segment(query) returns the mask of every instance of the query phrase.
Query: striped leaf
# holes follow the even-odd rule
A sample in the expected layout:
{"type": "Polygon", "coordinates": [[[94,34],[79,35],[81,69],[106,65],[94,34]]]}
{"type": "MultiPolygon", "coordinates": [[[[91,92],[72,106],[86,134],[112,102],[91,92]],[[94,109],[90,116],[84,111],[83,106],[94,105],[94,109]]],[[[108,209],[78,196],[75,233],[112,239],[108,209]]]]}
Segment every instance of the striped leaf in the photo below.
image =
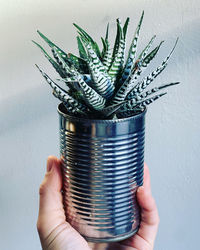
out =
{"type": "MultiPolygon", "coordinates": [[[[67,88],[67,92],[72,94],[69,95],[73,96],[77,96],[80,97],[79,93],[78,95],[76,95],[77,91],[75,87],[75,83],[76,81],[75,77],[66,77],[68,78],[60,79],[55,79],[60,82],[65,83],[66,86],[64,87],[67,88]]],[[[83,100],[81,99],[83,98],[74,98],[77,99],[79,101],[83,100]]]]}
{"type": "Polygon", "coordinates": [[[135,70],[135,74],[130,77],[132,78],[127,79],[118,90],[114,97],[111,101],[111,104],[116,104],[123,101],[124,99],[125,101],[125,99],[131,88],[131,87],[140,75],[141,73],[141,69],[138,68],[136,72],[135,70]]]}
{"type": "Polygon", "coordinates": [[[131,99],[143,91],[157,76],[165,69],[166,65],[161,66],[163,67],[160,66],[155,70],[152,72],[147,76],[140,82],[135,85],[137,86],[134,86],[127,96],[127,99],[131,99]]]}
{"type": "Polygon", "coordinates": [[[101,112],[105,117],[111,116],[113,114],[122,106],[124,102],[120,103],[108,106],[102,109],[101,112]]]}
{"type": "Polygon", "coordinates": [[[87,107],[83,105],[79,102],[70,96],[68,92],[67,92],[53,81],[45,72],[40,69],[38,65],[35,66],[38,68],[42,75],[51,87],[53,90],[53,92],[54,96],[55,96],[67,106],[68,111],[72,113],[84,113],[88,111],[87,107]]]}
{"type": "Polygon", "coordinates": [[[92,88],[96,90],[101,96],[107,99],[109,99],[113,94],[114,90],[114,86],[111,81],[106,74],[101,71],[100,70],[97,65],[96,65],[91,61],[89,61],[88,66],[89,64],[90,71],[93,81],[92,88]]]}
{"type": "Polygon", "coordinates": [[[103,49],[101,53],[101,55],[102,61],[104,57],[107,49],[107,45],[106,42],[102,36],[101,39],[103,45],[103,49]]]}
{"type": "Polygon", "coordinates": [[[52,52],[54,56],[54,57],[57,61],[60,66],[66,73],[67,74],[71,76],[72,77],[74,76],[76,71],[75,71],[74,67],[71,67],[73,66],[68,64],[68,62],[67,64],[64,58],[63,57],[62,51],[61,53],[57,48],[58,47],[52,47],[52,52]]]}
{"type": "Polygon", "coordinates": [[[140,61],[144,59],[148,52],[154,41],[156,37],[156,35],[154,35],[151,39],[147,45],[141,53],[138,58],[138,61],[140,61]]]}
{"type": "Polygon", "coordinates": [[[67,98],[65,94],[63,96],[61,92],[56,92],[58,91],[53,90],[52,94],[57,98],[62,101],[62,102],[66,109],[69,114],[73,115],[77,115],[83,117],[87,117],[87,113],[79,109],[72,106],[71,103],[71,99],[67,98]]]}
{"type": "MultiPolygon", "coordinates": [[[[112,94],[114,90],[114,85],[113,80],[107,72],[105,67],[101,61],[98,57],[95,52],[87,41],[82,37],[81,37],[83,40],[88,53],[89,57],[87,62],[90,69],[90,71],[94,81],[94,88],[99,89],[99,87],[104,89],[103,92],[104,90],[103,96],[106,96],[106,98],[109,98],[112,94]],[[108,92],[106,95],[105,92],[105,88],[106,88],[108,92]],[[101,85],[103,80],[104,84],[102,86],[98,86],[101,85]]],[[[101,93],[102,95],[102,92],[101,93]]]]}
{"type": "Polygon", "coordinates": [[[52,57],[51,58],[45,50],[44,50],[42,46],[40,46],[37,42],[33,41],[32,41],[35,45],[39,47],[45,56],[55,69],[62,78],[69,76],[60,68],[59,64],[58,64],[54,61],[52,57]]]}
{"type": "Polygon", "coordinates": [[[83,45],[81,40],[79,36],[77,36],[77,40],[79,52],[80,57],[86,60],[87,60],[87,53],[84,47],[84,45],[83,45]]]}
{"type": "Polygon", "coordinates": [[[147,98],[149,96],[161,90],[162,89],[172,86],[179,84],[181,82],[172,82],[172,83],[161,85],[162,86],[152,88],[152,89],[140,94],[135,98],[139,99],[137,100],[147,98]]]}
{"type": "Polygon", "coordinates": [[[136,108],[137,109],[143,108],[150,104],[161,97],[166,94],[166,92],[164,93],[159,94],[147,99],[144,99],[138,100],[135,98],[132,99],[127,101],[127,102],[122,105],[118,111],[118,113],[123,113],[123,114],[127,112],[130,112],[136,108]]]}
{"type": "Polygon", "coordinates": [[[124,39],[126,39],[126,35],[128,26],[130,19],[129,17],[128,17],[125,22],[124,26],[123,27],[123,35],[124,39]]]}
{"type": "Polygon", "coordinates": [[[37,31],[38,33],[48,45],[52,48],[56,48],[58,52],[59,53],[60,53],[63,58],[68,65],[71,65],[71,61],[69,59],[67,54],[61,49],[51,41],[43,34],[38,30],[37,31]]]}
{"type": "Polygon", "coordinates": [[[122,84],[129,76],[132,70],[134,63],[133,63],[135,59],[136,55],[137,47],[137,42],[139,37],[140,29],[143,20],[144,12],[145,11],[143,11],[138,25],[136,29],[135,34],[131,43],[131,44],[128,55],[123,72],[122,76],[119,83],[122,84]]]}
{"type": "Polygon", "coordinates": [[[79,57],[78,57],[71,53],[69,53],[68,56],[75,67],[79,72],[79,73],[84,74],[88,74],[89,72],[89,71],[86,61],[79,57]]]}
{"type": "Polygon", "coordinates": [[[138,63],[132,71],[130,78],[128,80],[128,84],[125,82],[122,86],[121,91],[119,91],[119,94],[120,100],[124,100],[128,93],[135,85],[138,78],[141,74],[146,67],[147,69],[147,67],[154,58],[158,52],[163,41],[161,41],[161,43],[146,56],[141,62],[139,61],[138,63]]]}
{"type": "Polygon", "coordinates": [[[108,71],[109,75],[115,80],[116,80],[121,72],[123,65],[124,61],[125,49],[125,41],[123,37],[123,33],[121,25],[118,19],[118,24],[119,36],[118,45],[117,43],[114,56],[111,66],[108,71]]]}
{"type": "Polygon", "coordinates": [[[85,82],[79,74],[76,75],[77,81],[75,84],[75,86],[77,90],[82,92],[84,96],[85,100],[85,101],[92,109],[97,110],[102,110],[104,108],[106,101],[101,95],[100,95],[92,88],[87,84],[85,82]]]}
{"type": "Polygon", "coordinates": [[[141,64],[141,68],[146,68],[152,60],[153,58],[154,60],[154,58],[158,52],[161,46],[164,41],[161,41],[159,45],[148,54],[141,62],[139,66],[139,68],[141,64]]]}
{"type": "Polygon", "coordinates": [[[101,37],[101,38],[103,45],[103,49],[101,55],[102,61],[104,57],[108,48],[107,45],[108,39],[109,27],[109,23],[108,23],[106,31],[106,34],[105,39],[101,37]]]}
{"type": "Polygon", "coordinates": [[[109,67],[110,68],[112,61],[112,50],[110,49],[110,45],[108,41],[106,41],[107,44],[107,48],[103,57],[102,60],[104,66],[106,71],[108,71],[109,67]]]}
{"type": "Polygon", "coordinates": [[[119,42],[122,36],[122,34],[120,34],[120,26],[121,22],[119,18],[115,21],[117,21],[117,31],[115,39],[113,51],[112,58],[114,58],[118,49],[119,45],[119,42]]]}
{"type": "Polygon", "coordinates": [[[135,107],[136,108],[143,108],[149,105],[154,102],[154,101],[167,94],[167,92],[163,93],[162,93],[152,97],[144,100],[140,102],[139,101],[135,107]]]}
{"type": "Polygon", "coordinates": [[[96,53],[95,52],[88,41],[82,36],[81,38],[87,50],[89,56],[88,60],[89,58],[95,66],[99,69],[99,71],[106,73],[106,70],[103,64],[96,53]]]}
{"type": "Polygon", "coordinates": [[[74,26],[78,29],[79,33],[80,34],[88,40],[88,41],[91,45],[93,49],[99,58],[101,58],[101,55],[100,50],[97,44],[88,33],[83,30],[82,28],[77,25],[78,24],[73,23],[74,26]]]}
{"type": "Polygon", "coordinates": [[[124,112],[119,112],[114,115],[118,118],[116,119],[119,119],[126,118],[131,116],[135,116],[135,115],[139,114],[144,111],[144,108],[134,107],[134,109],[124,112]]]}
{"type": "Polygon", "coordinates": [[[85,82],[90,85],[94,83],[93,82],[90,74],[83,74],[82,77],[85,82]]]}
{"type": "Polygon", "coordinates": [[[147,55],[138,67],[134,68],[132,74],[122,85],[117,92],[113,99],[112,98],[111,104],[117,104],[117,103],[122,101],[125,100],[125,99],[127,95],[130,91],[135,85],[136,82],[138,78],[141,74],[143,69],[146,68],[153,58],[154,58],[158,51],[162,43],[162,41],[156,48],[147,55]]]}
{"type": "Polygon", "coordinates": [[[165,68],[167,65],[168,61],[170,58],[177,44],[178,40],[179,39],[177,39],[174,46],[173,47],[171,51],[168,56],[164,59],[160,66],[159,66],[152,72],[140,82],[133,88],[128,96],[128,98],[131,98],[140,93],[157,77],[165,68]]]}

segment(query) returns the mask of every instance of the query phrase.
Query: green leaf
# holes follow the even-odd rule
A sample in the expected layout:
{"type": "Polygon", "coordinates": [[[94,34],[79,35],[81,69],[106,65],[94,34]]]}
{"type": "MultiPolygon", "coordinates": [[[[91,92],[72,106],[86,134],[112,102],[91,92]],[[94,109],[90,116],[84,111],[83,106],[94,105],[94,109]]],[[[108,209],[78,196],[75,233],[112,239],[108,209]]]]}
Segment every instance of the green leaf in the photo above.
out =
{"type": "Polygon", "coordinates": [[[38,65],[36,65],[40,72],[47,82],[51,87],[53,89],[53,93],[55,97],[56,97],[63,102],[65,106],[70,113],[84,113],[87,111],[87,107],[83,105],[76,100],[72,97],[69,94],[69,93],[62,88],[53,81],[45,72],[40,69],[38,65]]]}
{"type": "Polygon", "coordinates": [[[79,34],[81,34],[90,42],[92,47],[100,59],[101,55],[100,50],[97,44],[92,38],[89,34],[76,24],[74,23],[72,24],[79,30],[79,34]]]}
{"type": "Polygon", "coordinates": [[[132,74],[121,86],[118,90],[111,103],[113,104],[117,104],[117,103],[122,101],[125,100],[125,99],[127,95],[134,86],[136,81],[141,74],[143,69],[146,68],[153,58],[154,58],[158,51],[162,43],[162,42],[153,50],[140,62],[138,62],[138,65],[132,70],[132,74]]]}
{"type": "Polygon", "coordinates": [[[80,57],[86,60],[87,60],[88,56],[87,57],[87,53],[85,49],[79,36],[77,36],[77,40],[79,52],[80,57]]]}
{"type": "Polygon", "coordinates": [[[166,92],[164,93],[159,94],[147,99],[143,99],[137,100],[139,99],[135,98],[128,100],[123,104],[122,105],[118,111],[120,113],[126,114],[124,113],[132,111],[135,109],[139,108],[143,108],[145,107],[153,102],[166,94],[166,92]]]}
{"type": "Polygon", "coordinates": [[[89,106],[90,107],[95,110],[102,110],[104,108],[106,100],[100,95],[92,88],[82,79],[80,75],[77,74],[77,79],[76,86],[75,86],[78,91],[81,91],[85,99],[85,101],[89,106]]]}
{"type": "Polygon", "coordinates": [[[129,16],[126,20],[126,21],[123,27],[123,36],[125,40],[126,36],[128,25],[130,20],[129,16]]]}
{"type": "Polygon", "coordinates": [[[68,55],[73,64],[78,71],[82,74],[88,74],[89,72],[88,66],[85,60],[79,57],[78,57],[71,53],[68,54],[68,55]]]}
{"type": "Polygon", "coordinates": [[[61,53],[58,52],[60,52],[55,46],[54,48],[53,46],[52,51],[54,57],[57,61],[60,66],[66,73],[67,74],[71,76],[73,76],[74,73],[73,73],[71,69],[71,65],[70,65],[67,63],[66,62],[63,57],[61,53]]]}
{"type": "Polygon", "coordinates": [[[106,53],[107,49],[107,45],[105,40],[103,40],[105,39],[101,37],[101,40],[103,45],[103,49],[101,53],[101,58],[103,59],[106,53]]]}
{"type": "Polygon", "coordinates": [[[120,81],[119,79],[119,84],[118,88],[120,86],[127,80],[131,73],[133,68],[134,68],[134,62],[136,55],[137,47],[137,43],[139,36],[141,25],[143,20],[144,12],[145,11],[143,11],[139,22],[137,27],[129,49],[128,55],[122,74],[120,81]]]}
{"type": "Polygon", "coordinates": [[[161,41],[159,45],[154,49],[140,62],[141,61],[137,62],[140,64],[138,65],[136,65],[142,68],[146,68],[152,60],[156,55],[158,52],[161,46],[164,41],[161,41]]]}
{"type": "Polygon", "coordinates": [[[138,61],[143,60],[147,54],[149,50],[152,45],[154,40],[155,40],[156,36],[155,34],[151,39],[150,41],[141,53],[138,58],[138,61]]]}
{"type": "Polygon", "coordinates": [[[109,71],[107,70],[111,67],[112,61],[112,52],[110,48],[110,44],[109,44],[108,40],[104,41],[106,42],[107,48],[104,55],[102,57],[102,61],[106,71],[109,71]]]}
{"type": "Polygon", "coordinates": [[[103,72],[99,69],[97,65],[95,65],[91,60],[88,65],[89,65],[90,70],[93,81],[92,88],[96,90],[101,96],[107,99],[109,99],[113,94],[114,90],[114,86],[107,74],[103,72]]]}
{"type": "Polygon", "coordinates": [[[98,69],[106,74],[106,70],[103,64],[100,59],[96,53],[93,49],[90,43],[82,36],[81,38],[87,50],[89,56],[88,59],[87,63],[89,63],[89,61],[90,59],[93,63],[94,64],[96,65],[98,69]]]}
{"type": "Polygon", "coordinates": [[[68,63],[69,66],[71,63],[69,59],[68,60],[68,55],[61,49],[51,41],[43,34],[38,30],[37,31],[38,33],[48,45],[52,48],[56,48],[62,56],[66,63],[68,63]]]}
{"type": "Polygon", "coordinates": [[[178,37],[171,51],[169,54],[157,68],[147,76],[140,82],[135,86],[133,88],[128,96],[128,98],[130,98],[136,95],[137,95],[143,91],[158,75],[166,68],[168,60],[169,60],[177,44],[178,40],[178,37]]]}
{"type": "Polygon", "coordinates": [[[171,86],[173,86],[181,83],[179,82],[174,82],[166,84],[156,87],[152,88],[152,89],[138,95],[136,98],[143,99],[161,90],[165,88],[167,88],[171,86]]]}
{"type": "Polygon", "coordinates": [[[36,42],[35,41],[31,41],[38,47],[39,47],[45,56],[49,61],[61,77],[64,78],[67,76],[66,72],[64,72],[62,68],[61,69],[60,65],[55,62],[52,57],[49,56],[47,52],[43,49],[43,47],[36,42]]]}
{"type": "Polygon", "coordinates": [[[105,40],[108,40],[109,27],[109,22],[107,25],[106,33],[105,40]]]}
{"type": "Polygon", "coordinates": [[[102,109],[101,112],[103,115],[107,117],[111,115],[117,111],[124,103],[125,102],[122,102],[117,104],[111,105],[110,105],[102,109]]]}
{"type": "Polygon", "coordinates": [[[109,75],[114,79],[114,81],[118,78],[123,66],[125,51],[125,41],[123,37],[121,24],[119,18],[117,24],[118,25],[119,35],[119,40],[117,40],[117,42],[115,52],[112,63],[108,71],[109,75]]]}
{"type": "Polygon", "coordinates": [[[120,40],[122,37],[122,33],[121,22],[119,18],[116,20],[117,24],[117,31],[114,45],[112,57],[114,61],[114,59],[118,49],[120,40]]]}

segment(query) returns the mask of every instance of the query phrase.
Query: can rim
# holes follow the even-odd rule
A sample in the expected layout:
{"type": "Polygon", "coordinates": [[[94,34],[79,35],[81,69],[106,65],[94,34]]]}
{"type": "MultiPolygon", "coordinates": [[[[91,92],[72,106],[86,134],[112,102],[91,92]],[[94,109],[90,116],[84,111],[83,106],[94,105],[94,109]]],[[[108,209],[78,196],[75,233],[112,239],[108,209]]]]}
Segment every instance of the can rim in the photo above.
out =
{"type": "Polygon", "coordinates": [[[146,106],[144,109],[141,113],[125,118],[113,119],[90,119],[72,116],[63,112],[62,110],[64,107],[63,103],[60,103],[57,108],[57,112],[62,116],[71,120],[82,122],[87,122],[104,123],[119,123],[128,121],[133,120],[139,119],[139,118],[144,116],[146,114],[147,110],[146,106]]]}

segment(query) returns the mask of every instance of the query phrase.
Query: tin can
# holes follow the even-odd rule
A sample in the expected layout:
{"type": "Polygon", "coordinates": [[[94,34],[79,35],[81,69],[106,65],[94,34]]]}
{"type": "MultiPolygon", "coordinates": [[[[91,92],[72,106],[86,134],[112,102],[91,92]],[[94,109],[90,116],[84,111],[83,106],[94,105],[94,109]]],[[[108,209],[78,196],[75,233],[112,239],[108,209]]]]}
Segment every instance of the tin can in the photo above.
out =
{"type": "Polygon", "coordinates": [[[62,163],[63,185],[63,202],[68,222],[88,241],[97,242],[113,242],[125,239],[135,234],[138,230],[140,222],[140,210],[137,203],[136,196],[137,187],[143,184],[144,149],[145,127],[145,117],[146,111],[134,116],[122,119],[110,120],[95,120],[79,118],[68,115],[64,111],[64,106],[60,103],[58,110],[60,121],[60,151],[62,163]]]}

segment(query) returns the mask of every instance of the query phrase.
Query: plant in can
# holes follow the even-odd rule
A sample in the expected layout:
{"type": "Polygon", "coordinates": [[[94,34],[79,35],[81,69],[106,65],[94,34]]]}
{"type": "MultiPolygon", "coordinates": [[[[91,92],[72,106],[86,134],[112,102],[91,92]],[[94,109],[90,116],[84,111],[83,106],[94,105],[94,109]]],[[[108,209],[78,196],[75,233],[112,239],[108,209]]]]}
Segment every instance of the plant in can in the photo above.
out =
{"type": "Polygon", "coordinates": [[[78,33],[77,40],[79,53],[79,57],[71,53],[66,53],[39,31],[38,33],[50,47],[53,57],[46,52],[41,45],[33,41],[42,51],[59,75],[60,79],[52,80],[37,64],[36,66],[53,90],[53,95],[63,103],[66,109],[66,113],[70,115],[92,119],[106,119],[125,118],[139,113],[143,111],[145,107],[166,94],[166,92],[156,93],[170,86],[180,83],[176,82],[169,83],[147,90],[146,89],[159,74],[165,69],[177,43],[178,38],[169,54],[155,70],[146,76],[141,78],[142,73],[156,56],[163,42],[162,40],[156,47],[151,50],[151,48],[156,36],[152,37],[146,47],[137,56],[137,45],[144,14],[143,12],[140,19],[130,46],[126,60],[125,59],[126,35],[129,22],[128,17],[123,26],[119,18],[117,20],[117,32],[113,48],[111,48],[108,35],[109,33],[109,23],[107,26],[105,38],[101,37],[103,47],[102,52],[98,45],[88,33],[75,23],[78,33]],[[65,86],[64,88],[59,85],[62,81],[65,86]]]}

